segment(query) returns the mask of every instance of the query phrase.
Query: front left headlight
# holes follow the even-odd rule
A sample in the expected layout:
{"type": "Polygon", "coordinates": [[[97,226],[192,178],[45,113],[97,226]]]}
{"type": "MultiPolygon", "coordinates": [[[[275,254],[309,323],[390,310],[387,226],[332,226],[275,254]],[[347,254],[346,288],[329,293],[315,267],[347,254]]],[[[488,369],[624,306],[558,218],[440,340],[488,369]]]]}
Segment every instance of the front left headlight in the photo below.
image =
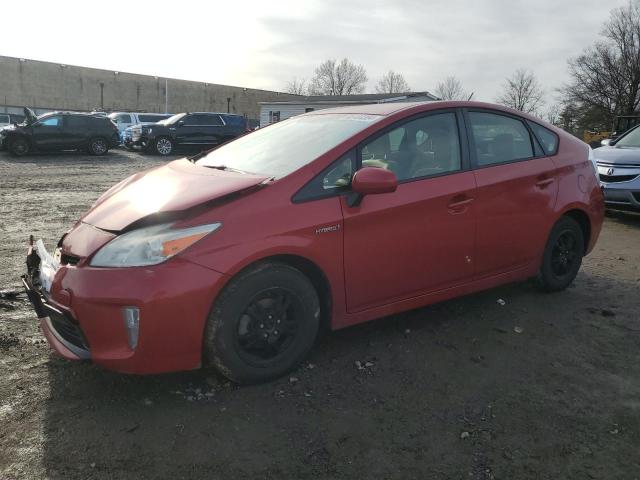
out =
{"type": "Polygon", "coordinates": [[[165,224],[149,226],[128,232],[113,239],[99,250],[91,260],[90,265],[96,267],[130,267],[155,265],[163,262],[179,253],[209,234],[221,227],[221,222],[193,227],[176,229],[171,228],[173,224],[165,224]]]}

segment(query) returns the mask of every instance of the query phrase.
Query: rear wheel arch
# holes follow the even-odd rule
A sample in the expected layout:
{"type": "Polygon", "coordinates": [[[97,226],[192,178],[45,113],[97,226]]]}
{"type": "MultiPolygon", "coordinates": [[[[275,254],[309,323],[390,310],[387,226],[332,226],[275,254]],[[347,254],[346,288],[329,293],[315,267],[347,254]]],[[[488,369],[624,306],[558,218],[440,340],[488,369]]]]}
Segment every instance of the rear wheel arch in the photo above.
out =
{"type": "Polygon", "coordinates": [[[587,213],[583,210],[575,208],[567,211],[563,213],[563,216],[569,217],[573,219],[577,222],[581,229],[583,234],[584,246],[584,251],[586,255],[591,237],[591,222],[587,213]]]}

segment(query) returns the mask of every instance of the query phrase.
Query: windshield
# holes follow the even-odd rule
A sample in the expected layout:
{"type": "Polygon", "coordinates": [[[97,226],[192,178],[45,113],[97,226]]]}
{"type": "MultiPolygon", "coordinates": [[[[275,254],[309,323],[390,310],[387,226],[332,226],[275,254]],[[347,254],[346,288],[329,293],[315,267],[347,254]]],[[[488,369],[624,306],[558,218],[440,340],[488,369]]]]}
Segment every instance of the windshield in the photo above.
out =
{"type": "Polygon", "coordinates": [[[326,114],[295,117],[272,125],[235,140],[213,151],[198,161],[197,165],[211,167],[223,167],[277,178],[281,178],[304,166],[355,134],[384,117],[376,115],[348,114],[326,114]]]}
{"type": "Polygon", "coordinates": [[[620,139],[615,143],[615,147],[640,147],[640,128],[636,128],[620,139]]]}
{"type": "Polygon", "coordinates": [[[156,122],[165,125],[172,124],[178,121],[184,116],[187,115],[184,113],[180,113],[169,117],[163,120],[156,122]]]}

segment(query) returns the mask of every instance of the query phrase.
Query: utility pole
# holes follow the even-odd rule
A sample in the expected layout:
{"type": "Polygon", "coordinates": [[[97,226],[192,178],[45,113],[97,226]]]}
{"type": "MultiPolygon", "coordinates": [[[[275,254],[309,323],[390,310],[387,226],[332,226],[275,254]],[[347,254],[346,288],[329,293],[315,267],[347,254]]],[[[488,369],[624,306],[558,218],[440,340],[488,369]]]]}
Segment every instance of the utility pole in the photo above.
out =
{"type": "Polygon", "coordinates": [[[230,113],[230,104],[231,98],[229,97],[227,97],[227,113],[230,113]]]}
{"type": "Polygon", "coordinates": [[[168,113],[168,79],[165,78],[165,114],[168,113]]]}
{"type": "Polygon", "coordinates": [[[104,83],[101,82],[100,85],[100,107],[101,111],[104,111],[104,83]]]}

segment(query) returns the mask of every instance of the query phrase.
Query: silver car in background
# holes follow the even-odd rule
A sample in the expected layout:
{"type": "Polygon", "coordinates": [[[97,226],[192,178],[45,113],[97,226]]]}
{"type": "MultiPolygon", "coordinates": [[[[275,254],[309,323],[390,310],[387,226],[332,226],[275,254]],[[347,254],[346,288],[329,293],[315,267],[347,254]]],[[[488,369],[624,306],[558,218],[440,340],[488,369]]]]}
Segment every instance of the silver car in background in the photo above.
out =
{"type": "Polygon", "coordinates": [[[640,211],[640,124],[613,141],[603,141],[603,146],[593,150],[593,155],[596,162],[600,181],[604,191],[606,205],[612,208],[626,210],[635,210],[640,211]]]}

